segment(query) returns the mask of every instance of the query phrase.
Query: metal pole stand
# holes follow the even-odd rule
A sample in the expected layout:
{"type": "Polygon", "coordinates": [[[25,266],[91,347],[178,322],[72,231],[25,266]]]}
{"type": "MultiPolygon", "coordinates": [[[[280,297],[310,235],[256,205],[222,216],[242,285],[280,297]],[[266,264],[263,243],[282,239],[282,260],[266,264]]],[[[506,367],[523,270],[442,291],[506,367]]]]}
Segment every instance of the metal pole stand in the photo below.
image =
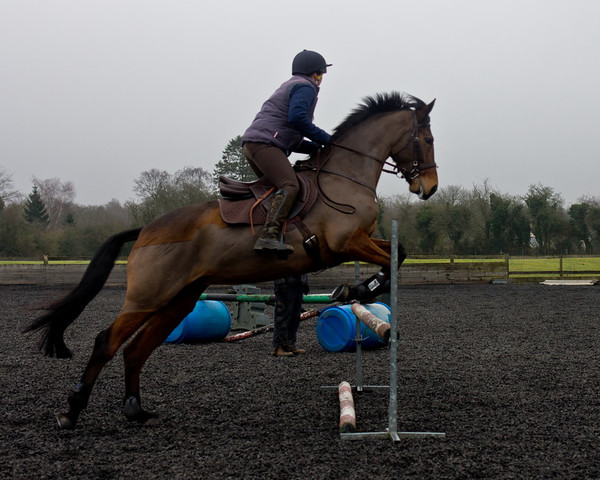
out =
{"type": "MultiPolygon", "coordinates": [[[[398,420],[397,408],[398,400],[398,371],[397,364],[398,342],[397,312],[398,296],[397,288],[398,268],[398,220],[392,220],[391,261],[391,280],[390,284],[391,304],[390,353],[390,371],[388,427],[384,432],[340,432],[340,438],[346,440],[352,440],[368,438],[387,438],[397,442],[404,438],[437,437],[444,438],[447,434],[440,432],[399,432],[397,428],[398,420]]],[[[361,350],[360,325],[357,317],[357,332],[356,336],[357,342],[356,348],[357,356],[357,391],[361,392],[363,388],[361,350]]]]}

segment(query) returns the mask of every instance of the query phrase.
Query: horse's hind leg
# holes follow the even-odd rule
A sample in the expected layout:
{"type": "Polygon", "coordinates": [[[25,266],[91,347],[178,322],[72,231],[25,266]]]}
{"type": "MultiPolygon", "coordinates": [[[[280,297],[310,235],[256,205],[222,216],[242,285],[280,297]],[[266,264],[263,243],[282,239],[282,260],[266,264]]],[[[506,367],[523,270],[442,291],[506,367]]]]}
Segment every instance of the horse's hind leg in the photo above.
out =
{"type": "Polygon", "coordinates": [[[140,389],[140,373],[143,366],[153,351],[164,342],[167,337],[185,316],[193,310],[201,292],[196,290],[182,292],[167,305],[155,313],[124,349],[125,383],[125,397],[123,407],[123,411],[128,420],[144,424],[153,423],[158,418],[157,414],[143,410],[141,406],[140,389]]]}
{"type": "Polygon", "coordinates": [[[121,346],[147,319],[152,312],[133,312],[129,313],[121,313],[109,328],[102,331],[97,335],[92,353],[80,381],[71,392],[68,397],[69,411],[56,415],[59,427],[65,429],[73,429],[82,410],[86,408],[92,389],[99,374],[108,361],[112,358],[121,346]]]}

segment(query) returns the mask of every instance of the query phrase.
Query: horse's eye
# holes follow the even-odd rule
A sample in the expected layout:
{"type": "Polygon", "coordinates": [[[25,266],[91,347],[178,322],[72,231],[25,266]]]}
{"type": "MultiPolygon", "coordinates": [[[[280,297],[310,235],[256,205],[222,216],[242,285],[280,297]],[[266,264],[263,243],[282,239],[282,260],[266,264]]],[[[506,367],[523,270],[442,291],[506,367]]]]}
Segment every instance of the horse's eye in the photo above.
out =
{"type": "Polygon", "coordinates": [[[434,141],[434,139],[430,137],[426,137],[428,138],[425,138],[425,143],[427,143],[429,145],[433,145],[434,141]]]}

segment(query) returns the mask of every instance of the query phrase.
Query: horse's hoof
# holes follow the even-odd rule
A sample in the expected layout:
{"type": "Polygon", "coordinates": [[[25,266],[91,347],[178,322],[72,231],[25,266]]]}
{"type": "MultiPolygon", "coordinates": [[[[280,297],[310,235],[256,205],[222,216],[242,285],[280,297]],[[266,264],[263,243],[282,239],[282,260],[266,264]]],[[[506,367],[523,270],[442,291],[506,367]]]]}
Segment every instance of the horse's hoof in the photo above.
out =
{"type": "Polygon", "coordinates": [[[133,422],[137,423],[141,425],[149,425],[147,426],[157,425],[160,421],[159,415],[154,413],[148,412],[144,410],[140,410],[137,414],[133,415],[126,415],[128,421],[133,423],[133,422]]]}
{"type": "Polygon", "coordinates": [[[62,429],[67,430],[71,430],[75,428],[75,421],[74,421],[70,418],[69,418],[68,414],[61,413],[56,416],[57,423],[59,428],[62,429]]]}
{"type": "Polygon", "coordinates": [[[145,425],[151,426],[160,424],[160,418],[158,414],[148,412],[144,412],[146,415],[146,420],[142,423],[145,425]]]}
{"type": "Polygon", "coordinates": [[[334,290],[331,294],[331,302],[339,302],[343,303],[350,300],[350,286],[346,283],[338,286],[334,290]]]}
{"type": "Polygon", "coordinates": [[[123,412],[128,420],[128,421],[146,425],[156,425],[159,421],[159,415],[157,414],[146,411],[141,408],[138,398],[134,396],[130,396],[125,400],[123,408],[123,412]]]}

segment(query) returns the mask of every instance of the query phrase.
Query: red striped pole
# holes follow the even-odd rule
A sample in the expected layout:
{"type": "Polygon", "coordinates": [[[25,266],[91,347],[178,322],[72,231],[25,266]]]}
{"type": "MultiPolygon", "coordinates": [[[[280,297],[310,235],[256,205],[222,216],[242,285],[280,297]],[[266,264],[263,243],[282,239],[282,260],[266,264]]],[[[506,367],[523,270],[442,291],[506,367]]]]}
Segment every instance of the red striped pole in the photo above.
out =
{"type": "Polygon", "coordinates": [[[387,342],[390,337],[390,324],[383,321],[370,312],[362,305],[358,303],[353,303],[351,306],[352,312],[369,328],[373,331],[381,338],[387,342]]]}
{"type": "MultiPolygon", "coordinates": [[[[256,329],[230,335],[223,339],[227,342],[233,342],[244,339],[273,330],[273,325],[271,324],[266,326],[260,327],[256,329]]],[[[320,310],[310,310],[309,311],[303,312],[300,316],[300,321],[302,321],[312,317],[320,315],[320,310]]]]}
{"type": "Polygon", "coordinates": [[[347,381],[344,381],[339,384],[338,389],[340,408],[340,416],[339,429],[340,433],[356,432],[356,418],[351,386],[347,381]]]}
{"type": "Polygon", "coordinates": [[[274,328],[272,324],[266,326],[260,327],[256,329],[250,330],[243,332],[226,336],[224,339],[227,342],[233,342],[251,337],[259,334],[268,332],[274,328]]]}

